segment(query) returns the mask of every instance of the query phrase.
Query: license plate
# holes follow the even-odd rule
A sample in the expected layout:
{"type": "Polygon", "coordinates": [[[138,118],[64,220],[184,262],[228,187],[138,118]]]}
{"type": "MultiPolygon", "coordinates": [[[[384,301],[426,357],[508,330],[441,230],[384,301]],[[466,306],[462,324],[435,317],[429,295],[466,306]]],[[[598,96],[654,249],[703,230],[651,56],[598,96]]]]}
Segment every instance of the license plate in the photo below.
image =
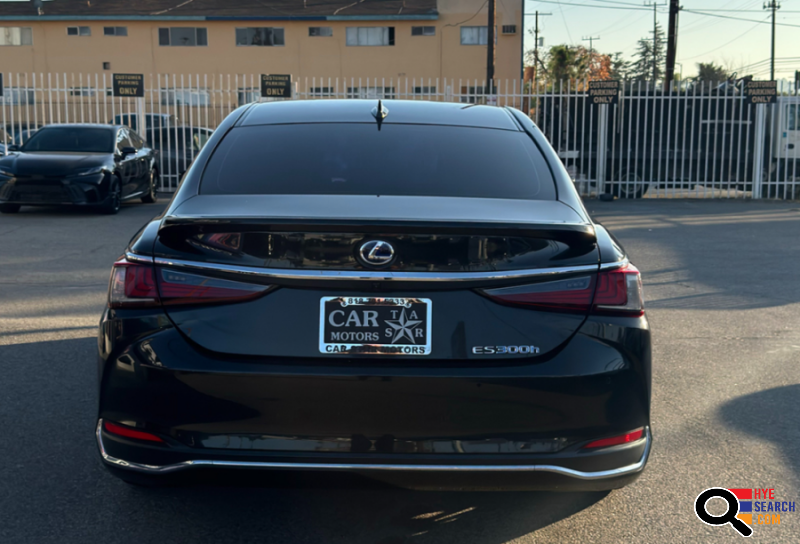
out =
{"type": "Polygon", "coordinates": [[[319,346],[320,352],[327,354],[354,354],[427,355],[431,353],[431,315],[432,305],[430,299],[414,298],[340,297],[322,297],[320,304],[320,327],[319,346]]]}

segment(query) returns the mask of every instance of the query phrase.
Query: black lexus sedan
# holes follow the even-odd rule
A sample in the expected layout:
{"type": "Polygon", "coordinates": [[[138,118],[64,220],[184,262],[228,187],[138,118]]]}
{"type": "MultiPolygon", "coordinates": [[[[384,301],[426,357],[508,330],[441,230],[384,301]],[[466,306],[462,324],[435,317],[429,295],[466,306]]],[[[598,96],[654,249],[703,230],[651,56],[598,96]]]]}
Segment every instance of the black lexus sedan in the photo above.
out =
{"type": "Polygon", "coordinates": [[[0,159],[0,213],[17,213],[22,205],[73,205],[94,207],[103,213],[114,214],[118,212],[122,201],[140,198],[143,203],[154,203],[157,197],[158,177],[156,154],[137,133],[126,127],[95,124],[49,125],[38,130],[21,146],[9,145],[9,155],[0,159]]]}
{"type": "Polygon", "coordinates": [[[639,477],[650,454],[650,332],[644,313],[640,275],[612,235],[590,218],[556,154],[529,117],[512,108],[403,101],[330,100],[263,103],[240,107],[222,123],[196,158],[166,211],[139,230],[112,269],[107,303],[99,330],[99,406],[95,436],[104,465],[129,484],[154,485],[227,469],[348,471],[410,487],[505,488],[588,490],[619,488],[639,477]]]}

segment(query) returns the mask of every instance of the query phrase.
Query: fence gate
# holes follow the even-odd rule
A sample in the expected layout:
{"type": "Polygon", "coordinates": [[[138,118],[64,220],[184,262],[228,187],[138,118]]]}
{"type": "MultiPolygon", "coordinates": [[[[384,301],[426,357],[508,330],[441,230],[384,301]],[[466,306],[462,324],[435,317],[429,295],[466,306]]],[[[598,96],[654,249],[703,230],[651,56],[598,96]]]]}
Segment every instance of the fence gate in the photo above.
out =
{"type": "MultiPolygon", "coordinates": [[[[450,79],[308,78],[293,82],[293,99],[366,98],[426,100],[514,107],[528,113],[551,142],[584,197],[606,192],[621,198],[800,198],[800,99],[795,91],[780,92],[777,105],[749,105],[737,82],[678,82],[665,92],[663,84],[622,81],[619,103],[596,107],[589,98],[587,81],[541,82],[535,86],[517,81],[500,81],[489,87],[483,81],[450,79]]],[[[0,143],[22,145],[38,127],[56,123],[117,123],[131,126],[157,150],[162,191],[174,191],[181,176],[221,121],[238,106],[262,100],[259,74],[237,75],[145,75],[145,98],[113,97],[111,73],[99,74],[3,74],[4,91],[0,101],[0,143]]]]}

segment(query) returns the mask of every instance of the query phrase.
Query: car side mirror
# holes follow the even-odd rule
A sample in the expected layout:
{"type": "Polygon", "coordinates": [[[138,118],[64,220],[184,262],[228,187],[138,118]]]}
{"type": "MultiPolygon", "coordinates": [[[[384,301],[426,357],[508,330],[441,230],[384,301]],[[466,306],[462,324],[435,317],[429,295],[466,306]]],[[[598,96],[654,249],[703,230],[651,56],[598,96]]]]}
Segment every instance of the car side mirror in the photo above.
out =
{"type": "Polygon", "coordinates": [[[20,150],[20,146],[16,144],[12,144],[7,146],[7,151],[10,152],[16,152],[20,150]]]}
{"type": "Polygon", "coordinates": [[[136,148],[132,147],[124,147],[121,149],[121,153],[123,157],[134,154],[138,153],[137,152],[136,148]]]}

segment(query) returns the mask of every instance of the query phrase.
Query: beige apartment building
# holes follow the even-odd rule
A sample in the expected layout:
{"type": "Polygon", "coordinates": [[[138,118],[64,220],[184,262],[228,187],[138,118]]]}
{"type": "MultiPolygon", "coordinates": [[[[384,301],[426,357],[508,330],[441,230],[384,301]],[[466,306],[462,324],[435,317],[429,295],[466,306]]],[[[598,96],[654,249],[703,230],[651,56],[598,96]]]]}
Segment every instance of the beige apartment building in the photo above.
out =
{"type": "MultiPolygon", "coordinates": [[[[0,71],[6,74],[29,73],[128,73],[184,75],[289,74],[297,80],[316,78],[321,83],[328,78],[395,78],[412,78],[425,81],[440,78],[482,81],[486,75],[488,3],[482,0],[107,0],[0,1],[0,71]]],[[[522,62],[523,0],[497,1],[496,80],[520,80],[522,62]]]]}

